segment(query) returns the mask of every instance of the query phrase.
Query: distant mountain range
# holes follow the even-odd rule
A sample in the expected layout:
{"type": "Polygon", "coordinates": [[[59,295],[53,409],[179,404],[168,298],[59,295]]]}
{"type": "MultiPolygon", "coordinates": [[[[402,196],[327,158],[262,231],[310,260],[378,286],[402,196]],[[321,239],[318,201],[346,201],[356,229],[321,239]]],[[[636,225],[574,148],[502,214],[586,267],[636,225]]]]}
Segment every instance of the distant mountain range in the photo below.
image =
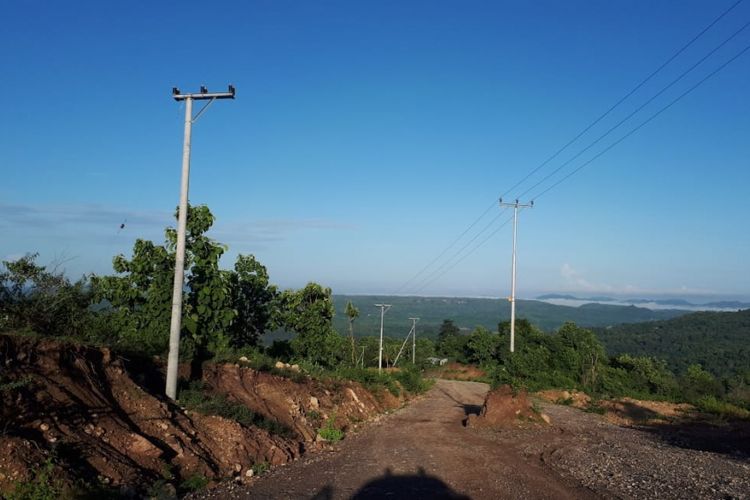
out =
{"type": "Polygon", "coordinates": [[[738,301],[717,301],[701,303],[696,303],[681,299],[657,299],[635,298],[616,298],[605,296],[581,297],[568,294],[557,294],[553,293],[538,296],[536,300],[547,301],[559,300],[587,302],[643,305],[647,307],[651,305],[671,307],[680,309],[697,310],[706,310],[729,309],[737,310],[750,308],[750,303],[738,301]]]}
{"type": "MultiPolygon", "coordinates": [[[[436,335],[443,320],[450,319],[463,330],[470,330],[480,325],[496,332],[499,322],[510,319],[510,303],[504,299],[440,297],[333,295],[336,312],[333,325],[342,333],[348,332],[347,318],[344,312],[346,304],[350,300],[361,312],[355,323],[355,335],[379,335],[380,319],[380,309],[373,305],[379,303],[392,304],[391,308],[385,315],[385,334],[398,337],[405,336],[411,325],[410,317],[419,317],[418,332],[429,336],[436,335]]],[[[559,328],[565,321],[572,321],[582,326],[593,327],[604,327],[622,324],[673,318],[686,313],[682,310],[659,309],[655,310],[629,305],[617,305],[592,303],[575,307],[552,304],[536,300],[517,300],[517,317],[527,319],[544,330],[549,331],[559,328]]]]}

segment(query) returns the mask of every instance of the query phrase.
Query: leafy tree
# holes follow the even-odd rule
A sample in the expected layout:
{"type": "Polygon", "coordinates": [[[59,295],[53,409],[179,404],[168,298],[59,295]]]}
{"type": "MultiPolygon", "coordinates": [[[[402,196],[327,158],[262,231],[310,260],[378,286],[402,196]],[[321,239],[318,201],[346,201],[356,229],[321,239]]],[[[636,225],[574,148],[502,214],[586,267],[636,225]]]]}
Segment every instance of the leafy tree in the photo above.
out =
{"type": "MultiPolygon", "coordinates": [[[[110,322],[117,332],[119,342],[127,347],[152,352],[163,352],[168,345],[175,258],[176,230],[169,227],[165,233],[166,240],[164,246],[145,240],[136,240],[130,261],[120,254],[113,259],[113,267],[118,276],[93,277],[92,282],[98,300],[110,304],[110,322]]],[[[183,296],[182,329],[181,335],[187,345],[191,343],[200,359],[211,349],[215,350],[229,346],[228,330],[238,313],[233,306],[228,273],[219,269],[219,260],[226,248],[205,235],[215,220],[207,206],[189,206],[187,220],[185,268],[187,272],[186,289],[183,296]]]]}
{"type": "Polygon", "coordinates": [[[495,358],[500,347],[501,336],[494,334],[484,327],[478,326],[471,334],[467,342],[468,360],[483,365],[491,361],[495,358]]]}
{"type": "Polygon", "coordinates": [[[234,272],[229,274],[229,289],[232,303],[237,312],[237,316],[229,328],[229,340],[232,347],[239,347],[251,345],[258,345],[260,336],[272,328],[275,317],[275,305],[278,295],[277,288],[269,283],[269,278],[266,268],[251,255],[239,255],[234,267],[234,272]]]}
{"type": "Polygon", "coordinates": [[[342,350],[342,337],[333,329],[332,322],[334,314],[334,308],[331,296],[331,290],[315,283],[309,283],[303,289],[296,291],[287,290],[281,293],[279,299],[282,326],[297,333],[291,342],[292,348],[297,355],[311,362],[328,367],[335,365],[341,358],[342,350]]]}
{"type": "Polygon", "coordinates": [[[36,264],[37,254],[30,254],[14,261],[2,261],[2,267],[6,269],[0,272],[0,330],[30,330],[39,334],[55,336],[65,335],[82,337],[89,333],[94,320],[92,312],[88,309],[91,299],[90,285],[85,277],[72,284],[63,274],[55,269],[49,270],[44,266],[36,264]]]}
{"type": "Polygon", "coordinates": [[[689,365],[681,381],[684,396],[690,401],[694,402],[705,396],[710,396],[719,397],[723,395],[723,388],[720,382],[709,372],[705,370],[698,364],[689,365]]]}
{"type": "Polygon", "coordinates": [[[454,324],[453,320],[445,319],[442,323],[439,330],[438,335],[438,339],[440,343],[451,337],[454,337],[460,335],[460,328],[454,324]]]}
{"type": "Polygon", "coordinates": [[[351,346],[352,361],[352,365],[354,365],[356,360],[356,347],[353,330],[353,324],[355,320],[360,314],[359,309],[353,305],[351,301],[348,301],[346,305],[345,312],[348,319],[349,331],[351,346]]]}

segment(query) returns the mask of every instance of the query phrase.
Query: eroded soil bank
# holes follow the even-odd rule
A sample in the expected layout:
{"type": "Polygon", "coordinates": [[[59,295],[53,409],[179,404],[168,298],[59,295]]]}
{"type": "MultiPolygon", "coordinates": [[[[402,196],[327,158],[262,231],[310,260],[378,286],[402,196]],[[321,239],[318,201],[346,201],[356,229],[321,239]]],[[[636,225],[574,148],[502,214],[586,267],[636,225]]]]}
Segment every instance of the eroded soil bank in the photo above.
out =
{"type": "Polygon", "coordinates": [[[345,430],[386,410],[400,405],[401,401],[389,394],[373,394],[355,382],[321,382],[295,373],[294,379],[257,371],[237,364],[206,366],[203,375],[204,386],[210,391],[225,394],[228,401],[242,404],[265,419],[278,423],[283,432],[275,432],[253,425],[242,425],[234,420],[183,409],[159,394],[164,382],[157,365],[124,360],[105,348],[93,348],[33,337],[0,335],[0,493],[11,491],[20,482],[33,480],[40,468],[48,469],[55,482],[66,486],[105,487],[127,494],[144,494],[155,484],[168,493],[184,491],[192,485],[232,478],[238,481],[248,481],[258,469],[290,462],[305,452],[320,446],[316,441],[318,430],[325,421],[345,430]]]}

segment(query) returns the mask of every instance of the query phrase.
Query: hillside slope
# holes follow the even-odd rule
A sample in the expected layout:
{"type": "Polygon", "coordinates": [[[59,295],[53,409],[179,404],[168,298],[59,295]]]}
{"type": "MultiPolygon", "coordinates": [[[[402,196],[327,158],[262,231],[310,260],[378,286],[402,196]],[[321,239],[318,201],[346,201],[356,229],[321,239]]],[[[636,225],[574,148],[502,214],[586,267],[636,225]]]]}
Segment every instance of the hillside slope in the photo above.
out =
{"type": "MultiPolygon", "coordinates": [[[[374,303],[387,303],[393,306],[385,315],[385,327],[388,335],[396,336],[406,335],[411,325],[408,317],[420,317],[419,330],[424,335],[435,335],[443,319],[452,319],[460,328],[469,329],[481,325],[495,331],[499,322],[510,319],[510,305],[507,300],[478,298],[343,295],[334,295],[336,314],[334,325],[341,332],[348,331],[345,305],[350,300],[361,312],[355,324],[355,335],[374,335],[379,332],[380,312],[374,303]]],[[[517,300],[517,316],[525,318],[545,330],[554,330],[568,320],[587,327],[613,325],[673,318],[686,313],[679,310],[653,310],[632,306],[620,306],[589,303],[579,307],[561,306],[533,300],[517,300]]]]}
{"type": "Polygon", "coordinates": [[[606,328],[599,328],[595,330],[610,355],[625,353],[658,357],[666,360],[672,370],[681,373],[691,364],[696,363],[700,364],[717,375],[731,375],[750,369],[750,309],[736,312],[698,312],[667,320],[623,325],[606,328]]]}

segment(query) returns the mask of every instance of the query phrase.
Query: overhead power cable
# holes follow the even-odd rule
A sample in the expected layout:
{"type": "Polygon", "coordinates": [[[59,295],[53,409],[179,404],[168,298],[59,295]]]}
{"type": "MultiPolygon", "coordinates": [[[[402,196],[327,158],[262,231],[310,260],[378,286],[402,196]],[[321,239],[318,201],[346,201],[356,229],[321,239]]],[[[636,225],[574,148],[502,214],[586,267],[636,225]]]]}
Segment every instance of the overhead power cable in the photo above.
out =
{"type": "Polygon", "coordinates": [[[398,288],[393,294],[396,294],[403,290],[421,275],[444,255],[465,235],[492,209],[496,206],[494,201],[489,207],[488,206],[480,216],[471,223],[467,229],[466,229],[455,239],[434,259],[426,265],[418,272],[398,288]]]}
{"type": "Polygon", "coordinates": [[[732,40],[750,25],[750,20],[712,49],[700,59],[684,71],[678,76],[639,106],[623,118],[592,142],[569,159],[531,186],[518,196],[519,198],[524,196],[548,180],[560,171],[617,129],[635,115],[642,110],[669,89],[681,80],[701,64],[732,40]]]}
{"type": "Polygon", "coordinates": [[[536,200],[587,166],[640,129],[647,124],[660,115],[701,85],[750,50],[750,45],[748,45],[713,71],[707,75],[659,110],[650,116],[623,136],[608,146],[593,157],[580,165],[575,169],[533,197],[536,200]]]}
{"type": "Polygon", "coordinates": [[[610,107],[553,154],[528,173],[501,196],[502,199],[527,180],[563,152],[603,119],[641,88],[673,61],[738,5],[744,0],[737,0],[704,28],[675,52],[657,68],[643,79],[634,87],[610,107]]]}
{"type": "Polygon", "coordinates": [[[476,245],[469,250],[469,251],[454,262],[441,273],[429,281],[424,284],[413,292],[415,294],[419,292],[449,272],[469,256],[485,244],[496,235],[499,231],[513,220],[513,216],[504,221],[499,226],[476,245]]]}
{"type": "MultiPolygon", "coordinates": [[[[737,0],[675,52],[653,71],[603,113],[590,123],[570,140],[503,193],[500,197],[505,197],[563,152],[642,87],[700,38],[730,12],[738,6],[744,0],[737,0]]],[[[480,220],[484,218],[491,209],[496,206],[494,199],[491,205],[446,247],[434,258],[398,288],[394,293],[398,293],[406,288],[436,263],[468,233],[473,229],[480,220]]]]}

